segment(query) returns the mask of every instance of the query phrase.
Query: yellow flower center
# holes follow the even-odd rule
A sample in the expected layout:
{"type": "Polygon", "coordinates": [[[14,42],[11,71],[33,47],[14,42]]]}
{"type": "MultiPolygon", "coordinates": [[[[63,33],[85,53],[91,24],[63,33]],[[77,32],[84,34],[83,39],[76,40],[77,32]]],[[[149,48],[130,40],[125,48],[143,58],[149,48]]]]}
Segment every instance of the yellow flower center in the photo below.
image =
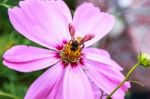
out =
{"type": "Polygon", "coordinates": [[[62,49],[60,56],[61,54],[61,59],[67,63],[71,63],[74,62],[78,63],[79,61],[79,57],[80,59],[82,48],[85,46],[82,44],[80,44],[80,42],[82,38],[81,37],[77,37],[77,39],[73,40],[71,40],[64,46],[63,51],[62,49]]]}

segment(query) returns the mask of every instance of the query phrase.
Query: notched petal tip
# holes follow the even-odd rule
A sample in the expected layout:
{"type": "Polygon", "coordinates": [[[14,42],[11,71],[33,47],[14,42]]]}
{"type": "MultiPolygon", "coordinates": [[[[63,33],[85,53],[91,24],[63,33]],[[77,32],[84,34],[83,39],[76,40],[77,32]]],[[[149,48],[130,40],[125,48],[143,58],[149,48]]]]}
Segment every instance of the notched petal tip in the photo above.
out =
{"type": "Polygon", "coordinates": [[[95,37],[91,40],[85,44],[86,47],[91,45],[93,44],[102,38],[107,34],[110,32],[113,27],[114,23],[114,19],[116,19],[112,15],[105,12],[101,12],[99,8],[90,3],[84,3],[80,5],[75,12],[73,20],[73,24],[75,25],[76,29],[76,35],[77,37],[80,36],[84,37],[86,34],[87,33],[94,33],[95,37]]]}
{"type": "Polygon", "coordinates": [[[94,3],[89,2],[85,1],[87,2],[85,2],[78,6],[79,7],[92,7],[97,8],[100,9],[93,4],[94,3]]]}

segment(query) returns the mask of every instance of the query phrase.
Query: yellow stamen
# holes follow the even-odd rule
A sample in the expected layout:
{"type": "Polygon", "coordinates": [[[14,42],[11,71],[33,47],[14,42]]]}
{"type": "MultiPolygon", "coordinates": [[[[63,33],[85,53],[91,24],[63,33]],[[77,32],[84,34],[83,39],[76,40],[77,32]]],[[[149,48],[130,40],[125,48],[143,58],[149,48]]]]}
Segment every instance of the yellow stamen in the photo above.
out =
{"type": "Polygon", "coordinates": [[[74,62],[78,62],[81,55],[81,50],[82,52],[83,45],[80,45],[80,41],[82,38],[81,37],[77,37],[77,39],[73,41],[72,40],[70,41],[66,44],[61,52],[61,59],[66,62],[69,63],[74,62]]]}

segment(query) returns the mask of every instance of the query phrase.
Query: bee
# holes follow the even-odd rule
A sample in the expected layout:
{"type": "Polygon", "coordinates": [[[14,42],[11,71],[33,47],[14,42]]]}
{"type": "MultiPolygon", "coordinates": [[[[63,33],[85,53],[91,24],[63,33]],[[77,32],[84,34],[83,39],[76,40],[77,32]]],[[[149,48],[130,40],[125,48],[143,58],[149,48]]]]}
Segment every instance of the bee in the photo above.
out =
{"type": "Polygon", "coordinates": [[[71,50],[73,51],[77,51],[80,45],[77,41],[72,41],[71,46],[71,50]]]}
{"type": "Polygon", "coordinates": [[[71,50],[73,51],[77,51],[78,49],[82,49],[84,46],[85,45],[80,43],[76,40],[74,41],[72,41],[71,46],[71,50]]]}

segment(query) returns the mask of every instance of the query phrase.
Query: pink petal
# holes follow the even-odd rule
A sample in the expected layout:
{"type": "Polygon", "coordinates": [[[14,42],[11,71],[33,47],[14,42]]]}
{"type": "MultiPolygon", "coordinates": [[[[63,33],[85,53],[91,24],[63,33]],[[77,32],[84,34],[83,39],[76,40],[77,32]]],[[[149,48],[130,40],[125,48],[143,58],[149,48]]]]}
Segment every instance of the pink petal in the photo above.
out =
{"type": "MultiPolygon", "coordinates": [[[[61,63],[59,63],[49,69],[43,74],[35,81],[34,82],[30,87],[27,92],[25,96],[25,99],[49,99],[51,98],[47,98],[50,93],[51,95],[52,90],[53,90],[55,85],[59,82],[62,76],[63,70],[63,66],[61,66],[61,63]]],[[[52,96],[51,99],[54,99],[52,96]]]]}
{"type": "Polygon", "coordinates": [[[19,7],[10,8],[8,11],[9,17],[12,24],[16,30],[27,38],[35,42],[48,48],[53,48],[54,50],[54,46],[59,43],[60,44],[64,39],[67,40],[70,38],[69,33],[68,26],[72,19],[71,20],[71,15],[69,10],[66,4],[61,0],[56,1],[52,0],[27,0],[23,1],[20,1],[19,6],[19,7]]]}
{"type": "MultiPolygon", "coordinates": [[[[58,82],[57,82],[51,91],[47,98],[48,99],[64,99],[63,96],[63,80],[62,79],[58,82]]],[[[63,78],[62,76],[61,78],[63,78]]]]}
{"type": "MultiPolygon", "coordinates": [[[[64,79],[65,69],[63,68],[64,69],[62,73],[60,74],[62,74],[60,80],[56,82],[54,86],[53,87],[53,88],[49,94],[46,99],[64,99],[63,96],[63,87],[64,79]]],[[[62,65],[62,67],[63,67],[63,66],[62,65]]]]}
{"type": "Polygon", "coordinates": [[[111,76],[113,79],[118,79],[116,80],[120,79],[124,79],[124,75],[120,73],[121,72],[117,69],[116,69],[112,66],[108,66],[104,64],[102,64],[98,62],[94,62],[90,60],[86,60],[88,63],[93,64],[94,64],[93,67],[93,69],[95,69],[100,72],[104,74],[105,75],[111,76]]]}
{"type": "MultiPolygon", "coordinates": [[[[119,76],[118,74],[118,78],[117,78],[113,76],[117,76],[115,72],[117,71],[114,71],[110,73],[110,71],[106,71],[105,69],[103,70],[109,74],[106,74],[106,73],[96,70],[98,69],[93,68],[94,66],[92,65],[101,65],[99,64],[91,64],[87,62],[86,65],[88,69],[87,74],[95,84],[105,92],[105,93],[110,94],[117,86],[119,84],[125,79],[121,77],[120,78],[121,72],[119,76]],[[110,75],[111,74],[113,75],[110,75]]],[[[130,85],[129,82],[126,82],[120,89],[115,92],[115,94],[111,97],[114,99],[124,99],[125,93],[128,89],[129,87],[130,89],[130,85]]],[[[104,69],[102,68],[101,68],[102,70],[104,69]]]]}
{"type": "Polygon", "coordinates": [[[99,55],[109,58],[112,57],[110,55],[106,50],[94,48],[85,48],[81,51],[84,53],[96,54],[99,55]]]}
{"type": "Polygon", "coordinates": [[[100,99],[100,98],[102,94],[99,87],[89,78],[89,80],[91,84],[95,98],[93,99],[100,99]]]}
{"type": "Polygon", "coordinates": [[[79,66],[75,68],[70,67],[72,66],[68,66],[64,77],[64,99],[94,99],[94,95],[92,89],[92,88],[89,81],[87,77],[84,73],[80,66],[79,66]]]}
{"type": "Polygon", "coordinates": [[[55,56],[55,52],[50,50],[34,47],[30,46],[31,47],[23,45],[19,45],[14,47],[13,47],[6,52],[3,57],[4,59],[3,64],[4,64],[8,67],[15,70],[23,72],[29,72],[45,68],[54,64],[59,61],[59,60],[54,57],[55,56]]]}
{"type": "Polygon", "coordinates": [[[97,63],[98,62],[102,64],[104,64],[108,66],[111,66],[119,70],[123,70],[122,67],[119,66],[116,62],[111,59],[109,53],[106,51],[100,49],[92,48],[84,48],[83,51],[84,54],[86,59],[91,60],[92,60],[91,63],[93,60],[93,63],[97,63]]]}
{"type": "Polygon", "coordinates": [[[120,80],[124,79],[124,75],[117,69],[112,66],[108,66],[104,64],[102,64],[98,62],[94,62],[91,60],[86,60],[85,58],[85,60],[87,63],[92,65],[92,68],[101,73],[104,75],[105,75],[115,80],[116,79],[117,80],[119,80],[122,79],[120,80]]]}
{"type": "Polygon", "coordinates": [[[114,22],[114,18],[113,16],[106,13],[100,11],[98,7],[96,7],[90,3],[85,3],[80,6],[79,6],[75,12],[75,14],[73,20],[73,24],[75,25],[76,29],[76,37],[84,37],[87,33],[91,33],[95,35],[95,37],[91,40],[86,43],[85,42],[85,46],[88,46],[94,43],[99,40],[107,34],[112,29],[114,22]]]}

